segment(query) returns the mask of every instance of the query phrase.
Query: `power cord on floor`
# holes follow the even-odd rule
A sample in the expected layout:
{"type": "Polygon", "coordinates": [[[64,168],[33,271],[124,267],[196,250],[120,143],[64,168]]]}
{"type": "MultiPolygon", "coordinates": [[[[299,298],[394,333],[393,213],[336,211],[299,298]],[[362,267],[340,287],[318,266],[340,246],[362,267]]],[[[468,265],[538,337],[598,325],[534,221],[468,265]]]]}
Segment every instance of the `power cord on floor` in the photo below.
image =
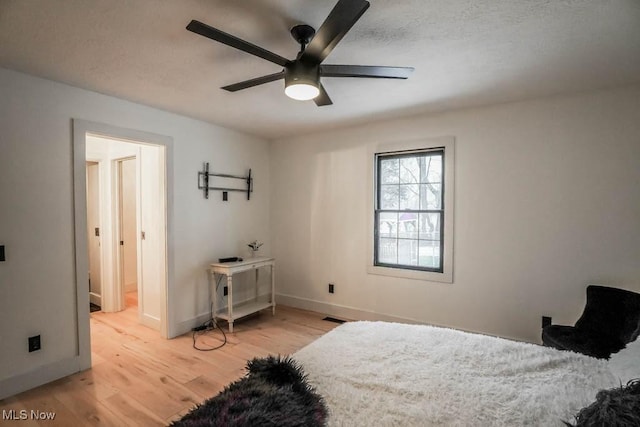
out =
{"type": "MultiPolygon", "coordinates": [[[[224,331],[217,323],[213,315],[213,304],[211,304],[210,319],[203,323],[203,324],[192,329],[193,333],[193,348],[200,351],[211,351],[219,349],[223,347],[227,343],[227,339],[226,335],[224,331]],[[214,347],[206,348],[202,348],[197,346],[197,335],[203,335],[208,332],[216,330],[217,329],[222,333],[223,337],[223,342],[219,345],[214,347]]],[[[217,291],[217,285],[216,288],[217,291]]]]}

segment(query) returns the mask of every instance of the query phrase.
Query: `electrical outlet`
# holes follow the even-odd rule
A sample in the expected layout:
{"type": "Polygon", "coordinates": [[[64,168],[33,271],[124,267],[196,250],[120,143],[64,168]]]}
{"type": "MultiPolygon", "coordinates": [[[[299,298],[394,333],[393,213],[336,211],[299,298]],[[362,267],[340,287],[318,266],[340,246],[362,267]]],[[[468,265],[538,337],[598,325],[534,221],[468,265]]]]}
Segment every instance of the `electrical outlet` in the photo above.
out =
{"type": "Polygon", "coordinates": [[[542,328],[543,328],[552,324],[552,318],[547,316],[542,316],[542,328]]]}
{"type": "Polygon", "coordinates": [[[40,335],[36,335],[28,338],[28,351],[31,352],[37,351],[41,349],[41,344],[40,335]]]}
{"type": "Polygon", "coordinates": [[[228,286],[224,286],[223,289],[223,296],[227,296],[228,294],[228,286]]]}
{"type": "Polygon", "coordinates": [[[328,292],[332,294],[334,293],[334,287],[335,285],[331,283],[328,286],[328,292]]]}

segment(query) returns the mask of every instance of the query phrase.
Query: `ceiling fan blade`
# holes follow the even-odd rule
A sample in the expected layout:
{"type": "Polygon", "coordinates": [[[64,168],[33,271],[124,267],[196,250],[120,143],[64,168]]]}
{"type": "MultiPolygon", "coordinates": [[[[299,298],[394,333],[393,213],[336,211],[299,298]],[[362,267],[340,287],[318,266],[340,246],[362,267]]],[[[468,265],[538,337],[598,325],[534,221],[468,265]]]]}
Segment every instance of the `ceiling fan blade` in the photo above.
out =
{"type": "Polygon", "coordinates": [[[314,99],[314,101],[318,107],[322,106],[331,105],[333,104],[324,87],[321,83],[319,87],[320,91],[320,92],[318,96],[314,99]]]}
{"type": "Polygon", "coordinates": [[[278,80],[284,78],[284,71],[276,73],[244,81],[220,88],[228,91],[233,92],[244,89],[267,83],[278,80]]]}
{"type": "Polygon", "coordinates": [[[377,66],[347,65],[331,65],[328,64],[320,66],[321,77],[354,77],[377,78],[407,79],[414,70],[412,67],[399,67],[377,66]]]}
{"type": "Polygon", "coordinates": [[[306,48],[302,54],[300,60],[319,64],[326,58],[339,42],[369,7],[369,2],[364,0],[339,0],[306,48]]]}
{"type": "Polygon", "coordinates": [[[193,19],[187,26],[186,29],[195,33],[219,42],[259,57],[284,67],[289,61],[288,59],[248,42],[203,23],[193,19]]]}

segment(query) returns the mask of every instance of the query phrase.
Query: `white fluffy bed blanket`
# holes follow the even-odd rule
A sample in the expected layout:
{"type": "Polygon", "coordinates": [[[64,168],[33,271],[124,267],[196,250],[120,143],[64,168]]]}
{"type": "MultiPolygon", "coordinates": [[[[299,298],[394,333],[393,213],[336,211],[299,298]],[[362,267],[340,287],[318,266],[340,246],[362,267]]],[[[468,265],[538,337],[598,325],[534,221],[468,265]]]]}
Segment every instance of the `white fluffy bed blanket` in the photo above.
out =
{"type": "Polygon", "coordinates": [[[310,382],[325,399],[330,411],[329,426],[563,426],[562,420],[573,421],[573,415],[594,401],[597,390],[620,385],[609,369],[606,361],[535,345],[437,327],[380,322],[352,322],[340,326],[293,355],[294,359],[301,363],[309,377],[310,382]]]}

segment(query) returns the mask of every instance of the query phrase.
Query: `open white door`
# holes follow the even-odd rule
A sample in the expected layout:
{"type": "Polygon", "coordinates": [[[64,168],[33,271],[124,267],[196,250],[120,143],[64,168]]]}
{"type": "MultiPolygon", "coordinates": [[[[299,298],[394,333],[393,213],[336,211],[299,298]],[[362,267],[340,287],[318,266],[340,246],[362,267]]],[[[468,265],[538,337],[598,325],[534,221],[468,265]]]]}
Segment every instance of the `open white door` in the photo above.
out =
{"type": "Polygon", "coordinates": [[[118,169],[118,203],[119,237],[120,285],[124,292],[138,291],[137,279],[137,265],[138,229],[139,225],[137,203],[137,189],[138,181],[136,172],[137,168],[137,157],[121,159],[117,161],[118,169]]]}
{"type": "Polygon", "coordinates": [[[166,308],[166,301],[163,290],[165,286],[166,268],[166,242],[164,194],[165,183],[164,158],[164,148],[160,146],[141,145],[138,170],[139,188],[138,196],[140,213],[138,257],[138,307],[141,324],[160,330],[161,326],[161,312],[166,308]]]}

